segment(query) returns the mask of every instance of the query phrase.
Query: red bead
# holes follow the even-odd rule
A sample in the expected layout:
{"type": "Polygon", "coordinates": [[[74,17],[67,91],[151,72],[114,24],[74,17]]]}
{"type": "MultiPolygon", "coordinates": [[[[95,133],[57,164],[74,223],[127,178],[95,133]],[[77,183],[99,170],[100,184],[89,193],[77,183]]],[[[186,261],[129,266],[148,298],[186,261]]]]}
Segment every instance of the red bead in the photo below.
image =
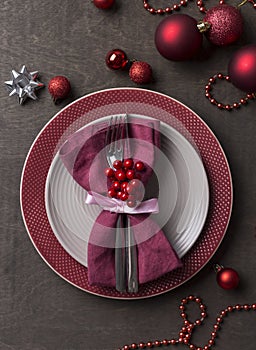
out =
{"type": "Polygon", "coordinates": [[[131,349],[138,349],[138,347],[136,343],[132,343],[131,345],[131,349]]]}
{"type": "Polygon", "coordinates": [[[251,306],[253,310],[256,310],[256,304],[252,304],[252,306],[251,306]]]}
{"type": "Polygon", "coordinates": [[[151,342],[147,342],[146,345],[148,348],[152,348],[153,347],[153,343],[151,342]]]}
{"type": "Polygon", "coordinates": [[[196,347],[192,344],[190,344],[189,348],[192,350],[196,349],[194,348],[196,347]]]}
{"type": "Polygon", "coordinates": [[[165,346],[169,345],[168,344],[168,340],[167,339],[163,339],[165,340],[162,340],[162,344],[165,346]]]}
{"type": "Polygon", "coordinates": [[[130,180],[134,179],[135,175],[135,171],[131,169],[129,169],[126,173],[126,178],[130,180]]]}
{"type": "Polygon", "coordinates": [[[71,86],[69,80],[64,76],[56,76],[50,80],[48,86],[48,90],[52,97],[55,102],[59,100],[65,99],[69,94],[71,89],[71,86]]]}
{"type": "Polygon", "coordinates": [[[121,199],[121,197],[123,193],[122,191],[118,191],[116,194],[116,198],[119,199],[121,199]]]}
{"type": "Polygon", "coordinates": [[[214,345],[215,341],[212,339],[211,338],[208,342],[208,343],[210,346],[214,345]]]}
{"type": "Polygon", "coordinates": [[[113,167],[116,169],[121,169],[123,165],[122,161],[120,160],[115,160],[113,163],[113,167]]]}
{"type": "Polygon", "coordinates": [[[134,163],[132,158],[127,158],[129,159],[125,159],[123,162],[123,166],[128,169],[131,169],[133,167],[133,163],[134,163]]]}
{"type": "Polygon", "coordinates": [[[161,15],[164,14],[164,10],[162,8],[158,8],[160,9],[157,9],[157,14],[161,15]]]}
{"type": "Polygon", "coordinates": [[[116,179],[120,181],[124,181],[126,179],[126,175],[124,171],[122,170],[117,170],[115,173],[115,175],[116,179]]]}
{"type": "Polygon", "coordinates": [[[142,342],[139,343],[139,348],[142,349],[144,349],[146,346],[146,344],[142,342]]]}
{"type": "Polygon", "coordinates": [[[233,309],[233,306],[228,306],[227,309],[229,312],[233,311],[234,307],[233,309]]]}
{"type": "Polygon", "coordinates": [[[157,340],[155,341],[154,342],[154,346],[158,347],[161,346],[161,342],[157,340]]]}
{"type": "Polygon", "coordinates": [[[121,189],[123,192],[127,192],[127,190],[128,182],[122,182],[121,185],[121,189]]]}
{"type": "Polygon", "coordinates": [[[112,188],[111,187],[108,191],[108,193],[109,197],[113,198],[116,197],[116,191],[112,188]]]}
{"type": "Polygon", "coordinates": [[[175,345],[176,344],[176,340],[175,339],[171,339],[170,342],[170,344],[175,345]]]}
{"type": "Polygon", "coordinates": [[[109,68],[114,70],[121,69],[125,68],[128,62],[127,56],[126,55],[124,51],[119,49],[116,49],[109,51],[106,56],[105,62],[108,67],[109,68]]]}
{"type": "Polygon", "coordinates": [[[178,11],[180,10],[180,7],[176,4],[173,5],[173,10],[178,11]]]}
{"type": "Polygon", "coordinates": [[[200,321],[202,320],[196,320],[195,323],[198,327],[199,324],[200,326],[202,322],[200,321]]]}
{"type": "Polygon", "coordinates": [[[130,350],[130,349],[129,345],[126,345],[122,348],[125,350],[130,350]]]}
{"type": "Polygon", "coordinates": [[[141,161],[139,161],[135,163],[135,169],[138,171],[143,171],[145,167],[144,163],[141,161]]]}
{"type": "Polygon", "coordinates": [[[165,10],[166,13],[171,13],[172,11],[173,10],[169,7],[168,6],[165,10]]]}
{"type": "Polygon", "coordinates": [[[106,168],[105,171],[105,175],[110,178],[115,176],[115,173],[113,169],[111,168],[106,168]]]}
{"type": "Polygon", "coordinates": [[[116,191],[120,190],[121,186],[120,182],[116,181],[114,181],[112,185],[112,189],[113,187],[115,191],[116,189],[116,191]]]}
{"type": "Polygon", "coordinates": [[[123,192],[120,199],[123,201],[126,201],[128,198],[128,194],[123,192]]]}

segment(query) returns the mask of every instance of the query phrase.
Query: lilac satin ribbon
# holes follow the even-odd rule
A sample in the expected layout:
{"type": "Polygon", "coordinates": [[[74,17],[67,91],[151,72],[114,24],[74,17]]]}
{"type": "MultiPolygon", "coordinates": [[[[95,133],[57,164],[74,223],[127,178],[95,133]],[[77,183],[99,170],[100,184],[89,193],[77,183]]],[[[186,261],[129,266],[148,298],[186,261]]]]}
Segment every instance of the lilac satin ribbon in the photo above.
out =
{"type": "Polygon", "coordinates": [[[137,206],[134,208],[130,208],[125,202],[118,199],[113,198],[109,198],[100,194],[93,192],[93,194],[91,194],[87,193],[85,201],[86,204],[93,205],[98,205],[104,210],[117,213],[137,214],[148,213],[158,213],[159,211],[158,201],[157,198],[153,198],[142,202],[137,206]]]}

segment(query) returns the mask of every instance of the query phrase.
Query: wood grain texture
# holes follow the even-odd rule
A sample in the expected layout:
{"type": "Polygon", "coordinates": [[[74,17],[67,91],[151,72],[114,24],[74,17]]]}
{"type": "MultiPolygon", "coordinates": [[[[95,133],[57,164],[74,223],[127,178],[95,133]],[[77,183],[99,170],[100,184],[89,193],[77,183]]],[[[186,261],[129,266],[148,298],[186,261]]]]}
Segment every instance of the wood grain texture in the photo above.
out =
{"type": "MultiPolygon", "coordinates": [[[[0,18],[1,27],[0,38],[1,47],[0,76],[2,83],[10,78],[11,69],[19,70],[24,63],[31,70],[39,70],[41,80],[47,84],[52,76],[64,74],[68,77],[72,85],[72,96],[57,106],[53,104],[46,88],[38,92],[39,101],[29,101],[20,107],[15,97],[9,98],[4,86],[0,90],[0,156],[1,215],[0,220],[0,350],[113,350],[124,344],[142,340],[167,338],[176,336],[181,324],[178,310],[179,300],[188,294],[198,294],[207,304],[210,315],[193,339],[201,346],[207,339],[218,310],[231,304],[256,302],[255,258],[256,244],[256,220],[255,216],[256,194],[256,163],[255,159],[256,139],[256,103],[252,102],[245,108],[231,113],[223,112],[210,105],[204,96],[204,86],[209,76],[219,71],[226,73],[229,57],[241,46],[255,41],[255,12],[248,3],[241,10],[245,20],[244,34],[238,43],[226,48],[213,48],[204,40],[204,48],[197,60],[184,63],[169,62],[158,54],[154,45],[155,28],[162,18],[157,16],[152,16],[143,9],[142,1],[132,0],[126,1],[116,0],[117,6],[109,11],[100,11],[90,1],[50,0],[2,0],[0,18]],[[201,116],[217,136],[226,153],[231,168],[234,187],[234,208],[227,234],[216,255],[198,275],[176,290],[155,298],[130,302],[104,299],[83,292],[71,286],[49,269],[32,246],[27,234],[20,214],[19,195],[21,171],[28,151],[34,139],[43,126],[64,106],[82,95],[105,88],[124,86],[134,86],[126,73],[109,71],[104,62],[106,52],[116,47],[124,50],[130,58],[146,61],[152,65],[155,79],[147,88],[168,94],[186,104],[201,116]],[[216,283],[212,265],[216,261],[236,269],[241,275],[241,285],[238,290],[228,292],[220,289],[216,283]]],[[[255,314],[249,313],[229,316],[216,343],[216,349],[255,350],[255,314]]],[[[228,101],[240,95],[228,84],[220,84],[218,94],[228,101]]],[[[193,1],[183,12],[198,19],[202,18],[193,1]]],[[[155,5],[160,2],[152,0],[155,5]]]]}

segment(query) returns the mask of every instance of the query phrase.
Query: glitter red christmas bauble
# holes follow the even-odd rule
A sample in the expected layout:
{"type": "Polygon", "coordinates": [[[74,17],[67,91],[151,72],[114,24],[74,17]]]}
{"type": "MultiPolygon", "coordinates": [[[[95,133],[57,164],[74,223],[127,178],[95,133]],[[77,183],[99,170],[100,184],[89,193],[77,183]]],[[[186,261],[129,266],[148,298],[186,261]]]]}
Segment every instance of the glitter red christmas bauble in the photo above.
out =
{"type": "Polygon", "coordinates": [[[155,44],[157,49],[162,56],[170,60],[177,61],[181,61],[188,60],[194,56],[199,50],[202,44],[203,39],[202,35],[199,31],[197,25],[197,21],[193,18],[187,15],[183,14],[175,14],[171,16],[164,19],[158,26],[155,33],[155,44]]]}
{"type": "Polygon", "coordinates": [[[128,60],[126,54],[123,50],[117,49],[113,49],[115,50],[112,50],[107,53],[105,61],[106,61],[106,65],[111,69],[116,70],[125,68],[128,62],[128,60]]]}
{"type": "Polygon", "coordinates": [[[48,89],[54,101],[60,100],[65,98],[69,95],[71,88],[69,80],[64,76],[55,76],[55,77],[51,79],[48,85],[48,89]]]}
{"type": "Polygon", "coordinates": [[[103,9],[108,9],[112,7],[114,5],[115,1],[116,0],[93,0],[94,5],[98,8],[103,9]]]}
{"type": "Polygon", "coordinates": [[[237,272],[234,269],[230,268],[221,268],[217,273],[217,282],[221,288],[222,287],[224,289],[233,289],[237,287],[239,283],[239,276],[237,272]]]}
{"type": "Polygon", "coordinates": [[[256,44],[253,45],[249,45],[242,48],[235,53],[232,57],[229,63],[228,68],[228,74],[232,83],[239,89],[248,93],[256,93],[256,44]]]}
{"type": "Polygon", "coordinates": [[[210,27],[205,34],[209,41],[216,45],[223,46],[228,45],[238,40],[242,34],[243,30],[243,20],[241,14],[239,10],[233,6],[222,4],[224,5],[219,5],[208,10],[205,17],[203,21],[209,23],[210,27]]]}
{"type": "Polygon", "coordinates": [[[131,80],[137,84],[145,84],[149,83],[152,79],[152,69],[150,65],[148,63],[139,61],[135,61],[130,68],[129,73],[131,80]]]}

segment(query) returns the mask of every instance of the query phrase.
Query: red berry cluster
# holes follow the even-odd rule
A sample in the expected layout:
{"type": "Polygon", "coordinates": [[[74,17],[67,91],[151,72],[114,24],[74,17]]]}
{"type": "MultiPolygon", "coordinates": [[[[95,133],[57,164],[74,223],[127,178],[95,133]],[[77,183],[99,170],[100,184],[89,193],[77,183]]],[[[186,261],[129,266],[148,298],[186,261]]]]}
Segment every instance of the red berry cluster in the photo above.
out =
{"type": "Polygon", "coordinates": [[[126,202],[127,205],[132,208],[137,206],[138,201],[142,201],[144,194],[144,188],[143,184],[140,180],[142,176],[137,172],[142,172],[145,168],[144,162],[140,161],[134,162],[132,158],[129,158],[122,161],[117,159],[113,164],[114,169],[110,168],[105,168],[105,174],[111,181],[111,185],[108,189],[108,196],[112,198],[116,198],[126,202]]]}

